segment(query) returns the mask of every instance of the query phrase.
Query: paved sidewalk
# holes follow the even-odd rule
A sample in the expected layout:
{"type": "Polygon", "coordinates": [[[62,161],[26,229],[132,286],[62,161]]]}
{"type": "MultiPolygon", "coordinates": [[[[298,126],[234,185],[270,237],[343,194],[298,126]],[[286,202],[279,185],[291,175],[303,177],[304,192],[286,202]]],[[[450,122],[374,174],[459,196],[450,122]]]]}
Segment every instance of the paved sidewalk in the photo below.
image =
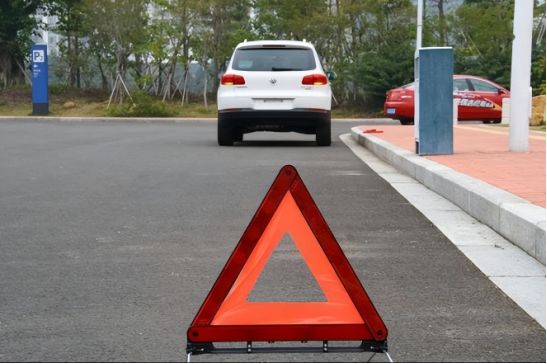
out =
{"type": "Polygon", "coordinates": [[[546,222],[545,201],[545,133],[530,132],[530,151],[525,153],[513,153],[508,151],[508,129],[496,126],[468,125],[458,125],[454,129],[454,155],[418,157],[414,151],[414,128],[406,126],[380,126],[374,129],[369,126],[352,128],[352,134],[356,141],[370,150],[379,157],[453,203],[482,223],[487,225],[495,231],[545,265],[546,246],[545,227],[546,222]]]}
{"type": "MultiPolygon", "coordinates": [[[[529,152],[523,153],[513,153],[508,151],[509,139],[509,128],[485,125],[457,125],[454,130],[454,154],[447,156],[427,156],[426,158],[442,164],[464,174],[477,178],[492,185],[512,193],[542,207],[546,207],[546,142],[545,133],[531,131],[529,142],[529,152]]],[[[407,150],[414,152],[414,126],[382,126],[376,129],[384,132],[373,135],[407,150]]],[[[362,129],[370,129],[369,126],[362,129]]]]}

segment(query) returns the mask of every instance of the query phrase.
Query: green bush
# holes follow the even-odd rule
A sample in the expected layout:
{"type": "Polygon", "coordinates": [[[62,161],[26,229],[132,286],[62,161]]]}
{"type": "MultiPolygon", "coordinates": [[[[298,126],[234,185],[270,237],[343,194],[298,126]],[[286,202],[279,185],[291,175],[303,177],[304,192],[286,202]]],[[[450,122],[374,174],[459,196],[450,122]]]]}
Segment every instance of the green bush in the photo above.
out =
{"type": "Polygon", "coordinates": [[[67,94],[73,91],[74,91],[75,88],[71,88],[71,87],[64,84],[52,84],[48,86],[51,95],[62,95],[67,94]]]}
{"type": "Polygon", "coordinates": [[[159,100],[155,99],[149,95],[139,90],[132,95],[133,101],[130,101],[126,104],[112,106],[108,111],[110,116],[119,117],[167,117],[176,115],[176,112],[165,103],[159,100]]]}

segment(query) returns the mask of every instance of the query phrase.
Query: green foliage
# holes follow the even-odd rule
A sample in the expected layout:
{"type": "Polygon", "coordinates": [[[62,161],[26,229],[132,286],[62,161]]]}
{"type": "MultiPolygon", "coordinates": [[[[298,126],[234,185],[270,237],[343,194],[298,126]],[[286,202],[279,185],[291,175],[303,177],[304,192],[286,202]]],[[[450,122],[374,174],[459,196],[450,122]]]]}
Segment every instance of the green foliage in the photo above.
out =
{"type": "Polygon", "coordinates": [[[35,13],[40,6],[42,5],[43,1],[37,0],[2,0],[0,3],[0,48],[14,52],[21,52],[28,48],[30,44],[30,37],[36,25],[36,21],[31,15],[35,13]]]}
{"type": "MultiPolygon", "coordinates": [[[[190,61],[198,61],[205,70],[202,91],[205,106],[209,97],[208,82],[216,94],[218,78],[237,43],[247,39],[306,39],[315,45],[325,69],[336,71],[338,77],[332,84],[336,100],[348,107],[357,107],[377,111],[381,105],[387,90],[413,80],[413,58],[415,43],[416,6],[413,0],[103,0],[0,0],[0,76],[17,69],[15,60],[25,58],[32,30],[36,25],[32,16],[40,7],[59,17],[59,22],[54,30],[64,36],[60,46],[60,60],[55,73],[70,86],[79,85],[80,75],[87,78],[100,77],[103,90],[111,89],[118,72],[130,87],[137,87],[143,91],[135,96],[136,104],[113,108],[112,114],[135,115],[158,115],[171,113],[169,107],[145,95],[150,94],[168,100],[181,96],[184,73],[190,61]],[[13,56],[7,66],[3,63],[6,55],[13,56]]],[[[423,46],[453,46],[455,51],[455,72],[479,75],[506,86],[510,83],[513,8],[514,0],[440,0],[425,0],[423,46]]],[[[537,43],[535,30],[532,63],[532,83],[534,94],[545,93],[545,41],[537,43]]],[[[545,4],[536,1],[535,18],[545,14],[545,4]]],[[[116,90],[117,97],[123,93],[116,90]]]]}
{"type": "Polygon", "coordinates": [[[51,29],[63,36],[58,43],[61,63],[60,66],[64,68],[64,72],[60,74],[65,76],[68,84],[73,87],[77,86],[79,88],[81,85],[81,74],[84,69],[88,69],[88,53],[82,38],[89,33],[85,19],[86,17],[83,0],[50,0],[48,8],[48,13],[57,16],[57,24],[51,29]]]}
{"type": "MultiPolygon", "coordinates": [[[[455,50],[455,66],[456,72],[482,76],[507,87],[510,87],[510,79],[512,52],[514,0],[467,0],[456,11],[457,18],[455,22],[453,31],[457,40],[457,46],[455,50]]],[[[534,34],[532,49],[532,65],[531,84],[535,94],[545,94],[545,41],[535,43],[538,34],[534,34]]],[[[545,4],[537,3],[535,11],[535,16],[545,15],[545,4]]]]}
{"type": "Polygon", "coordinates": [[[50,84],[48,87],[51,95],[64,95],[66,94],[73,89],[72,87],[66,84],[50,84]]]}
{"type": "Polygon", "coordinates": [[[141,91],[137,91],[132,95],[133,101],[122,105],[113,106],[108,110],[109,116],[122,117],[168,117],[176,115],[176,111],[172,109],[165,103],[141,91]]]}
{"type": "Polygon", "coordinates": [[[321,23],[317,21],[319,14],[327,14],[327,3],[322,0],[302,0],[296,1],[274,0],[256,0],[255,7],[257,15],[253,23],[253,26],[261,37],[266,38],[279,39],[312,40],[326,34],[321,34],[317,31],[320,27],[321,23]]]}
{"type": "Polygon", "coordinates": [[[533,89],[533,95],[546,95],[546,85],[545,81],[546,77],[546,63],[545,50],[542,54],[536,56],[532,64],[532,75],[531,79],[532,79],[531,85],[533,89]]]}
{"type": "Polygon", "coordinates": [[[456,16],[455,31],[459,46],[455,50],[455,72],[472,74],[485,77],[507,87],[510,83],[511,53],[513,36],[512,31],[513,3],[509,0],[500,0],[498,1],[468,1],[457,9],[456,16]]]}
{"type": "MultiPolygon", "coordinates": [[[[531,87],[532,86],[534,95],[546,95],[546,50],[545,33],[541,34],[540,23],[533,34],[532,53],[531,87]]],[[[546,8],[545,3],[542,4],[537,4],[535,11],[535,16],[543,19],[545,25],[546,8]]]]}
{"type": "Polygon", "coordinates": [[[137,52],[142,45],[148,42],[146,35],[146,25],[148,21],[147,8],[149,0],[84,0],[91,40],[101,51],[103,55],[114,60],[116,72],[124,76],[128,69],[129,61],[129,57],[137,52]]]}
{"type": "Polygon", "coordinates": [[[30,52],[31,42],[31,36],[37,27],[36,19],[32,16],[43,5],[43,1],[39,0],[0,0],[0,86],[5,87],[15,84],[24,82],[23,69],[27,56],[30,52]]]}
{"type": "Polygon", "coordinates": [[[232,54],[233,48],[237,41],[242,41],[250,32],[249,20],[250,0],[203,0],[199,2],[197,7],[200,18],[193,40],[194,47],[192,49],[196,48],[198,54],[196,58],[203,66],[205,57],[211,60],[212,68],[213,93],[216,93],[218,85],[218,78],[216,77],[223,69],[226,62],[232,54]]]}
{"type": "MultiPolygon", "coordinates": [[[[360,38],[363,42],[355,62],[337,63],[337,69],[342,68],[341,86],[356,89],[353,98],[355,103],[363,104],[371,108],[377,108],[381,106],[385,98],[385,92],[390,89],[406,83],[413,79],[413,58],[414,48],[412,42],[415,36],[414,27],[411,23],[415,10],[410,1],[401,0],[397,1],[389,1],[368,1],[366,9],[366,22],[362,22],[366,30],[360,38]]],[[[335,82],[338,90],[340,89],[340,84],[335,82]]]]}

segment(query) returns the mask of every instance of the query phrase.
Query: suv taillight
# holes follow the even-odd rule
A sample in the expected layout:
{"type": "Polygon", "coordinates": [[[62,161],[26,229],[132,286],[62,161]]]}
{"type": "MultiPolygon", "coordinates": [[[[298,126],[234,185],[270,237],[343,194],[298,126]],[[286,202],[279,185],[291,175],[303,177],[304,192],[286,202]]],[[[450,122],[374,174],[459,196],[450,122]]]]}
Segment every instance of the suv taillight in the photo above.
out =
{"type": "Polygon", "coordinates": [[[313,75],[308,75],[303,77],[302,82],[303,85],[325,85],[329,82],[328,81],[327,77],[323,74],[311,74],[313,75]]]}
{"type": "Polygon", "coordinates": [[[243,76],[234,74],[225,74],[222,76],[221,83],[223,85],[245,85],[245,80],[243,76]]]}

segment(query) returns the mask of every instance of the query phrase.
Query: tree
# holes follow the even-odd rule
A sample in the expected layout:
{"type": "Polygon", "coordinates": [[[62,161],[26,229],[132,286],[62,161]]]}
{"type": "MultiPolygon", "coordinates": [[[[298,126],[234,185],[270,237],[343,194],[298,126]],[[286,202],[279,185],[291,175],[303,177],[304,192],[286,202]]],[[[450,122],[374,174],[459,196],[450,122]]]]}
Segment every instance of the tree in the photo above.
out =
{"type": "Polygon", "coordinates": [[[120,82],[114,82],[120,90],[112,90],[119,95],[119,101],[123,99],[122,85],[125,81],[130,64],[130,56],[139,57],[138,50],[142,49],[142,45],[147,43],[146,31],[148,20],[147,8],[149,0],[85,0],[84,10],[87,15],[87,20],[89,27],[90,44],[96,55],[103,78],[103,85],[106,77],[103,73],[102,64],[105,58],[113,64],[112,80],[119,78],[120,82]]]}
{"type": "Polygon", "coordinates": [[[508,86],[510,82],[511,60],[511,53],[513,37],[512,29],[513,11],[513,0],[466,0],[456,11],[455,29],[456,35],[455,60],[455,73],[469,73],[485,77],[502,85],[508,86]]]}
{"type": "Polygon", "coordinates": [[[185,66],[185,74],[188,70],[187,69],[190,51],[190,43],[192,32],[199,21],[198,12],[198,0],[153,0],[153,4],[155,9],[155,16],[151,19],[150,36],[151,41],[147,47],[157,66],[158,91],[162,93],[164,98],[172,98],[177,90],[180,83],[175,80],[177,64],[181,61],[185,66]],[[165,85],[163,85],[162,77],[165,70],[165,85]]]}
{"type": "MultiPolygon", "coordinates": [[[[109,88],[109,75],[115,67],[116,61],[114,55],[115,52],[111,36],[107,33],[99,32],[96,28],[90,15],[85,18],[87,25],[88,33],[87,40],[90,56],[88,60],[93,58],[99,71],[101,82],[101,87],[103,91],[107,91],[109,88]]],[[[89,6],[86,2],[86,7],[89,6]]]]}
{"type": "Polygon", "coordinates": [[[425,30],[428,32],[431,32],[429,41],[436,46],[449,46],[449,34],[448,21],[446,11],[446,7],[450,0],[429,0],[429,4],[435,8],[435,12],[426,12],[426,26],[425,30]]]}
{"type": "Polygon", "coordinates": [[[255,0],[253,9],[254,17],[253,28],[261,38],[284,38],[300,40],[305,39],[313,43],[323,61],[323,65],[336,71],[338,78],[333,83],[333,89],[338,101],[353,104],[378,105],[383,98],[386,90],[412,79],[413,52],[415,8],[409,0],[304,0],[298,1],[268,0],[255,0]]]}
{"type": "Polygon", "coordinates": [[[59,44],[61,59],[68,65],[68,82],[70,86],[81,88],[81,68],[86,65],[83,54],[84,46],[82,39],[87,33],[85,26],[85,16],[83,0],[54,0],[49,4],[48,9],[49,14],[58,16],[58,22],[54,29],[58,33],[63,36],[62,40],[59,44]]]}
{"type": "Polygon", "coordinates": [[[327,16],[328,3],[323,0],[303,0],[297,1],[275,0],[256,0],[254,4],[254,8],[256,15],[253,25],[259,35],[266,38],[279,39],[286,39],[319,41],[321,36],[325,37],[327,35],[318,31],[321,27],[322,23],[317,20],[320,14],[327,16]]]}
{"type": "Polygon", "coordinates": [[[195,42],[192,47],[193,54],[195,59],[202,68],[204,73],[203,86],[203,100],[205,108],[208,108],[207,94],[208,86],[208,81],[210,76],[209,71],[209,60],[211,59],[212,55],[211,47],[209,45],[213,42],[214,36],[213,32],[208,29],[204,29],[199,33],[199,41],[197,41],[198,38],[194,38],[195,42]]]}
{"type": "Polygon", "coordinates": [[[88,20],[91,26],[90,33],[101,35],[95,39],[102,44],[104,50],[113,52],[115,60],[115,72],[125,79],[129,64],[129,56],[133,54],[141,44],[146,43],[145,31],[148,21],[147,8],[148,0],[86,0],[86,11],[88,15],[88,20]]]}
{"type": "Polygon", "coordinates": [[[537,1],[535,9],[535,13],[536,25],[534,33],[532,55],[532,62],[531,83],[535,95],[545,95],[546,91],[546,57],[545,26],[546,12],[545,3],[541,4],[537,1]]]}
{"type": "Polygon", "coordinates": [[[31,36],[34,30],[37,26],[36,18],[32,16],[43,5],[41,0],[2,0],[0,3],[0,84],[4,88],[10,85],[25,83],[24,73],[25,61],[30,53],[31,41],[31,36]]]}
{"type": "Polygon", "coordinates": [[[245,39],[250,33],[249,15],[250,13],[250,4],[248,0],[202,0],[198,5],[200,19],[200,23],[196,27],[194,44],[202,49],[206,48],[210,56],[212,67],[212,90],[215,95],[218,88],[220,74],[223,70],[226,62],[231,54],[235,45],[245,39]]]}
{"type": "Polygon", "coordinates": [[[415,27],[412,21],[415,15],[415,8],[409,0],[377,0],[368,2],[368,12],[367,17],[368,21],[365,45],[352,69],[352,77],[364,92],[364,100],[369,106],[378,107],[382,103],[385,97],[385,92],[389,89],[407,83],[413,79],[413,60],[415,32],[415,27]]]}

